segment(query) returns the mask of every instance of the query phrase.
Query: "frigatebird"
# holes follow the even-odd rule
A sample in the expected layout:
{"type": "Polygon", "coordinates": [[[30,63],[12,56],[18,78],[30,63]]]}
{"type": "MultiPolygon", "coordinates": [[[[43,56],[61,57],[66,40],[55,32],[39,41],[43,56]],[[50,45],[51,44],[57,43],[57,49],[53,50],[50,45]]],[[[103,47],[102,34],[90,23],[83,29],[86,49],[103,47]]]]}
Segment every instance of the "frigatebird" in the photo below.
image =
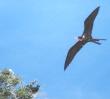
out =
{"type": "Polygon", "coordinates": [[[66,70],[66,69],[69,65],[77,53],[86,43],[91,42],[95,43],[99,45],[102,44],[98,41],[103,40],[107,40],[105,39],[94,39],[91,34],[92,33],[93,25],[95,19],[99,11],[99,7],[100,9],[99,5],[87,18],[84,22],[84,30],[82,35],[80,36],[78,36],[78,40],[75,45],[74,45],[69,49],[65,62],[64,66],[64,70],[66,70]]]}

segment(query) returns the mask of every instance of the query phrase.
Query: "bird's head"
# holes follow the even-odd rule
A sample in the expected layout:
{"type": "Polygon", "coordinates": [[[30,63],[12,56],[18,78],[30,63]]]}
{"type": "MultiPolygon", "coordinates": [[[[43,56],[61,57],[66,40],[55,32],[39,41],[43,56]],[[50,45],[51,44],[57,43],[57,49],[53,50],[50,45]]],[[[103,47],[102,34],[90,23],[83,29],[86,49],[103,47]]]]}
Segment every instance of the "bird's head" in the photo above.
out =
{"type": "Polygon", "coordinates": [[[82,39],[82,36],[78,36],[78,39],[82,39]]]}
{"type": "Polygon", "coordinates": [[[85,39],[85,38],[84,34],[83,36],[78,36],[78,40],[81,41],[85,39]]]}
{"type": "Polygon", "coordinates": [[[78,36],[78,40],[81,41],[83,40],[83,37],[82,36],[78,36]]]}

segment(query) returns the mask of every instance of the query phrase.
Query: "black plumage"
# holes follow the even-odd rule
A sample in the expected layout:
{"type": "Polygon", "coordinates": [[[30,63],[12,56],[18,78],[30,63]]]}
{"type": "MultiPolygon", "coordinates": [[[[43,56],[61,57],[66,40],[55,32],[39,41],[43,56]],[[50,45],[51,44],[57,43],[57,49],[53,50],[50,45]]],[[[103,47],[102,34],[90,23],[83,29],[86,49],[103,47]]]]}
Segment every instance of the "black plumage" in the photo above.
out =
{"type": "Polygon", "coordinates": [[[78,42],[76,42],[76,44],[72,46],[69,50],[65,61],[64,70],[66,70],[66,69],[69,65],[77,53],[86,43],[91,42],[95,43],[99,45],[101,44],[101,43],[97,41],[104,40],[106,39],[96,39],[92,38],[91,33],[92,33],[93,25],[95,19],[98,13],[100,7],[97,7],[86,19],[84,22],[84,30],[82,35],[78,37],[78,42]]]}

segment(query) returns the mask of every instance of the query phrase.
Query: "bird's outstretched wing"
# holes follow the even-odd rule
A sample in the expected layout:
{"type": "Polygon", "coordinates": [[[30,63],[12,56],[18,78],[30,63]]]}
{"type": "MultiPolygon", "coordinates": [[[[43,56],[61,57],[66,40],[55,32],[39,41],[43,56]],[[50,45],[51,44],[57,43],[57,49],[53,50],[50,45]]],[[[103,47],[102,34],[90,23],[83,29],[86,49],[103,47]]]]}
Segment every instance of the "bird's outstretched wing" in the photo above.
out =
{"type": "Polygon", "coordinates": [[[98,13],[100,7],[97,7],[87,18],[84,22],[84,30],[83,35],[88,36],[89,35],[90,37],[92,32],[93,26],[93,24],[96,17],[98,13]]]}
{"type": "Polygon", "coordinates": [[[78,51],[83,47],[83,44],[84,46],[86,42],[84,41],[78,41],[76,44],[69,49],[65,62],[64,69],[65,71],[66,69],[69,65],[75,56],[78,51]]]}

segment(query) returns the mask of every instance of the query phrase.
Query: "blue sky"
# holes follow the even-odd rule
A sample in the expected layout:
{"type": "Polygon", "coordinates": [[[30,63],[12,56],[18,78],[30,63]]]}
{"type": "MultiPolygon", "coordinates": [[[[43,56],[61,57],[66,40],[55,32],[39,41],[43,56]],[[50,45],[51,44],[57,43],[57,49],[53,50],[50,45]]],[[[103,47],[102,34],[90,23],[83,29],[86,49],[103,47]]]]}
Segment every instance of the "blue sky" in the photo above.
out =
{"type": "Polygon", "coordinates": [[[109,41],[110,35],[110,5],[109,7],[110,2],[109,0],[103,1],[105,0],[0,0],[0,68],[5,68],[5,67],[13,69],[13,71],[22,76],[25,82],[29,82],[30,80],[37,79],[41,86],[41,92],[47,96],[41,97],[41,99],[110,99],[110,53],[109,55],[110,48],[109,43],[110,45],[110,39],[109,41]],[[103,41],[101,46],[92,43],[88,43],[77,55],[73,61],[70,65],[66,72],[64,72],[64,62],[69,48],[76,42],[74,38],[82,34],[83,30],[83,23],[85,19],[97,6],[101,7],[98,15],[95,21],[93,32],[93,36],[97,38],[106,38],[108,41],[103,41]]]}

